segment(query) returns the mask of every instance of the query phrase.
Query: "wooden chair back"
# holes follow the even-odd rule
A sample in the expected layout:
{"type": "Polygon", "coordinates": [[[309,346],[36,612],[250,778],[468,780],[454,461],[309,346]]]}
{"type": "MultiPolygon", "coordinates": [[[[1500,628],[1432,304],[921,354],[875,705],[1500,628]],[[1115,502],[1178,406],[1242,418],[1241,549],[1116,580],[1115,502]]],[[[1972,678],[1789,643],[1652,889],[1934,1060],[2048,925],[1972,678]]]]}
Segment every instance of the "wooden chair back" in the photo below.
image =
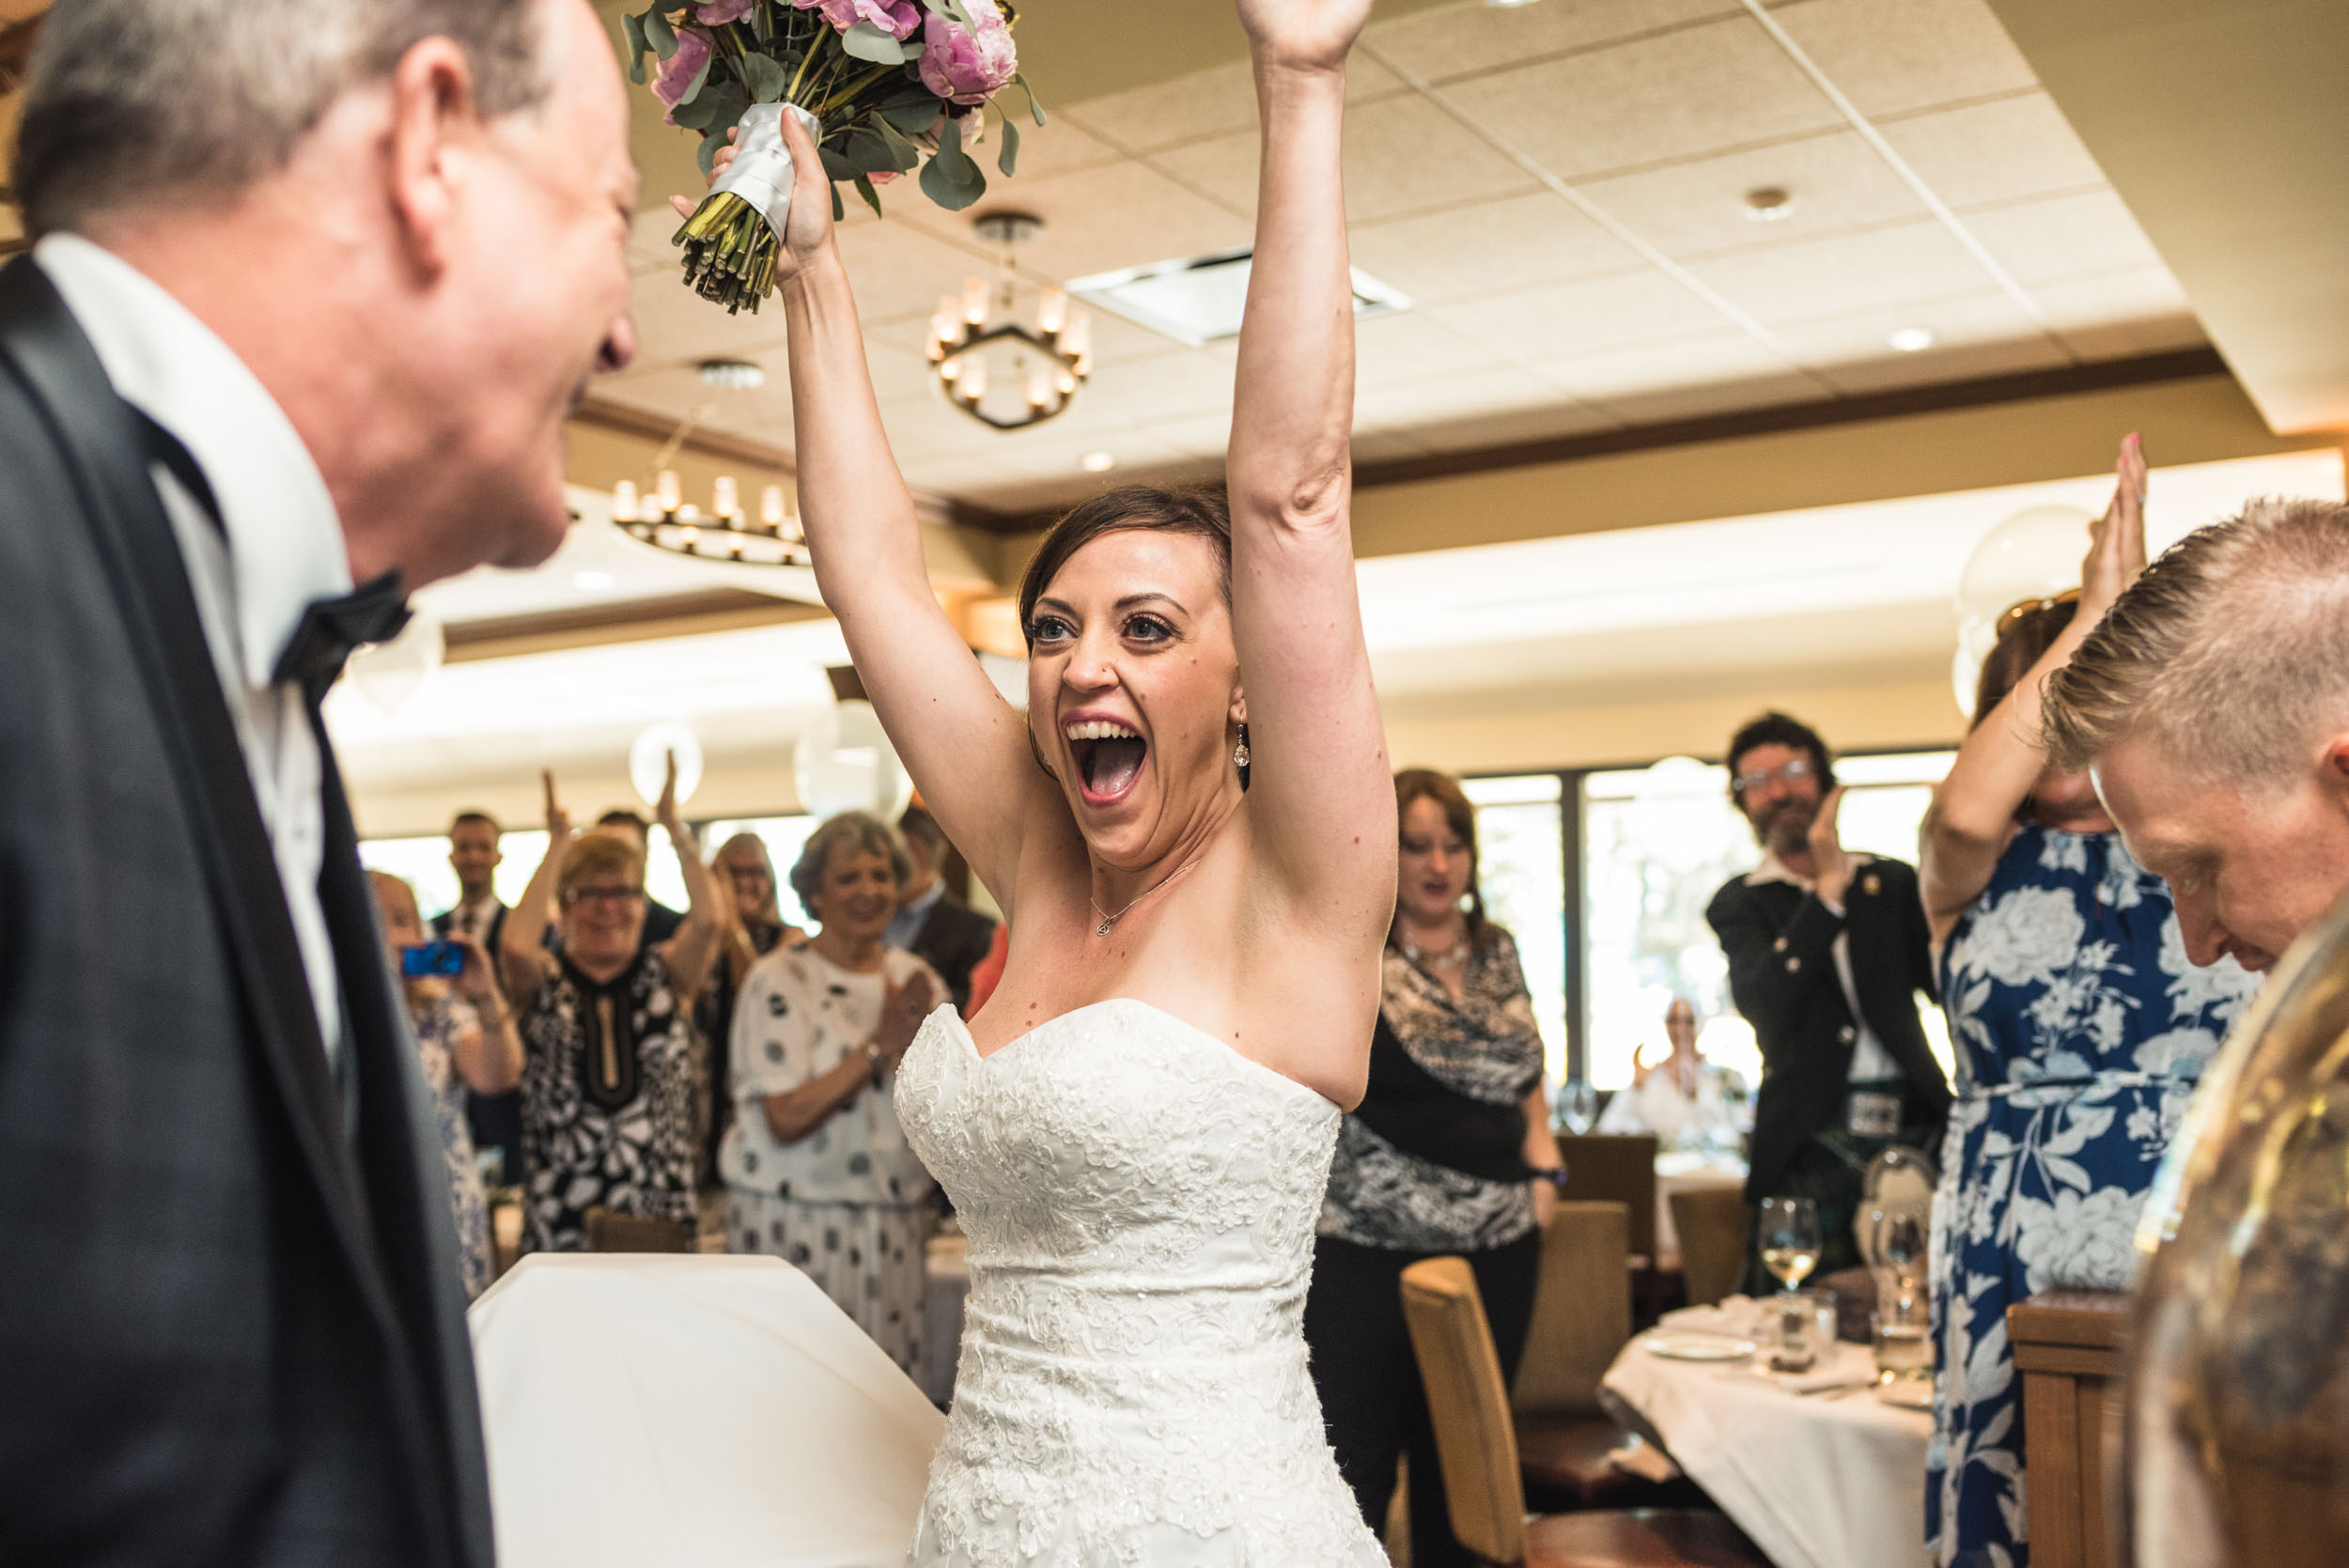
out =
{"type": "Polygon", "coordinates": [[[1629,1251],[1654,1265],[1657,1250],[1656,1223],[1657,1197],[1655,1165],[1658,1141],[1654,1135],[1562,1134],[1556,1138],[1567,1173],[1562,1196],[1569,1200],[1622,1203],[1629,1211],[1629,1251]]]}
{"type": "Polygon", "coordinates": [[[1737,1189],[1723,1188],[1673,1192],[1669,1197],[1689,1305],[1710,1305],[1737,1291],[1745,1276],[1753,1213],[1737,1189]]]}
{"type": "Polygon", "coordinates": [[[1462,1545],[1490,1562],[1520,1563],[1525,1552],[1524,1497],[1513,1425],[1499,1359],[1471,1269],[1462,1257],[1447,1256],[1426,1259],[1403,1270],[1400,1286],[1404,1313],[1428,1400],[1453,1531],[1462,1545]]]}
{"type": "Polygon", "coordinates": [[[1598,1387],[1602,1375],[1632,1334],[1627,1205],[1615,1202],[1561,1202],[1542,1242],[1540,1268],[1528,1337],[1511,1394],[1512,1409],[1522,1415],[1584,1414],[1599,1410],[1598,1387]]]}
{"type": "Polygon", "coordinates": [[[590,1250],[599,1252],[692,1253],[698,1250],[697,1229],[692,1222],[634,1216],[598,1206],[588,1209],[583,1219],[590,1250]]]}

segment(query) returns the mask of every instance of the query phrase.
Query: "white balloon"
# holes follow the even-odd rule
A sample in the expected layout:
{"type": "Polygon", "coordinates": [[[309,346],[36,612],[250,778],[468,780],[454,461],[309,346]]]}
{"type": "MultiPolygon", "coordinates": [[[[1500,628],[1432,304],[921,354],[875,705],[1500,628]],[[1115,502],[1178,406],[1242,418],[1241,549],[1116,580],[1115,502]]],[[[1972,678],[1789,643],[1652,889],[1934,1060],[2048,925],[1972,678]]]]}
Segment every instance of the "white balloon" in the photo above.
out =
{"type": "Polygon", "coordinates": [[[2006,520],[1985,534],[1962,567],[1954,603],[1961,622],[1973,618],[1994,628],[2005,610],[2023,600],[2046,598],[2078,587],[2094,518],[2077,506],[2050,505],[2030,508],[2006,520]]]}
{"type": "Polygon", "coordinates": [[[894,822],[911,801],[912,784],[870,704],[861,700],[841,701],[819,715],[795,743],[793,762],[795,785],[802,810],[817,817],[830,817],[847,810],[863,810],[894,822]]]}
{"type": "Polygon", "coordinates": [[[667,757],[674,753],[677,767],[677,802],[681,805],[692,798],[705,773],[705,757],[696,735],[680,722],[666,721],[648,725],[636,738],[630,748],[629,768],[631,784],[645,804],[657,805],[665,782],[667,757]]]}
{"type": "Polygon", "coordinates": [[[1970,720],[1974,715],[1974,708],[1982,670],[1997,642],[1994,626],[1982,620],[1969,617],[1962,621],[1952,666],[1952,689],[1958,709],[1970,720]]]}
{"type": "Polygon", "coordinates": [[[1723,771],[1687,755],[1665,757],[1645,769],[1634,792],[1631,816],[1644,851],[1674,871],[1694,872],[1710,855],[1725,787],[1723,771]]]}
{"type": "Polygon", "coordinates": [[[392,717],[412,701],[430,681],[443,663],[445,644],[442,624],[430,612],[418,609],[398,635],[386,644],[366,645],[353,652],[348,667],[349,678],[359,692],[381,715],[392,717]]]}

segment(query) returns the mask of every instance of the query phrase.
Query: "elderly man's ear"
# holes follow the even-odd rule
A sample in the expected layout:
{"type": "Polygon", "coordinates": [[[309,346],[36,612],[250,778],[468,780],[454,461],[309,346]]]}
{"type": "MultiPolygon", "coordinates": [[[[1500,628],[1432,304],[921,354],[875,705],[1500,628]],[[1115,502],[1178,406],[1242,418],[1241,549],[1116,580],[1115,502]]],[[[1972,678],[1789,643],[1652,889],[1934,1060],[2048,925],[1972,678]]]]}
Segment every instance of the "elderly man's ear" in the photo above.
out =
{"type": "Polygon", "coordinates": [[[448,226],[461,194],[467,158],[485,132],[475,107],[474,76],[462,50],[448,38],[433,37],[418,41],[400,58],[390,78],[389,196],[407,247],[417,267],[428,275],[445,268],[448,226]]]}

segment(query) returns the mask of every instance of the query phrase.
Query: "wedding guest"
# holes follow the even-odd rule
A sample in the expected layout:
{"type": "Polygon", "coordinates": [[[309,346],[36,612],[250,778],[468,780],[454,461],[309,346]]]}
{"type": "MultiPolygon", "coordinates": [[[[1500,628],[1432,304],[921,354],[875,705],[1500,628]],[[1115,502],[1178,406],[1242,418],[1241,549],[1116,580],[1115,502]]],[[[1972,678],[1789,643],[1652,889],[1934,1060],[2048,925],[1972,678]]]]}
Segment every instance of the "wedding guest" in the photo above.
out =
{"type": "Polygon", "coordinates": [[[2200,529],[2164,553],[2123,593],[2046,689],[2043,717],[2050,763],[2068,771],[2093,768],[2102,800],[2140,865],[2169,880],[2187,955],[2203,965],[2232,955],[2249,971],[2265,972],[2334,906],[2349,884],[2349,506],[2309,500],[2261,500],[2232,519],[2200,529]]]}
{"type": "Polygon", "coordinates": [[[988,956],[999,923],[969,908],[946,887],[941,870],[948,852],[948,841],[931,815],[918,806],[905,812],[898,822],[913,869],[902,895],[902,905],[887,934],[888,944],[921,956],[943,978],[957,1010],[967,1017],[975,1011],[972,1003],[972,977],[974,968],[988,956]]]}
{"type": "MultiPolygon", "coordinates": [[[[502,862],[500,825],[486,812],[465,810],[453,818],[449,831],[449,864],[459,879],[459,899],[451,908],[432,918],[429,928],[437,938],[470,937],[486,955],[496,955],[508,908],[498,900],[493,884],[494,872],[502,862]]],[[[520,1094],[510,1084],[503,1093],[483,1093],[469,1085],[461,1090],[468,1133],[476,1148],[499,1150],[505,1181],[519,1181],[522,1169],[520,1094]]],[[[497,984],[494,955],[490,962],[490,984],[497,984]]]]}
{"type": "Polygon", "coordinates": [[[1543,1227],[1555,1204],[1561,1164],[1542,1087],[1544,1049],[1513,938],[1486,916],[1478,886],[1475,810],[1454,777],[1412,768],[1394,776],[1399,820],[1399,877],[1365,1096],[1343,1120],[1320,1219],[1303,1325],[1331,1446],[1367,1522],[1383,1529],[1400,1455],[1408,1457],[1413,1564],[1472,1564],[1452,1531],[1431,1421],[1402,1313],[1399,1277],[1406,1266],[1435,1254],[1463,1255],[1474,1269],[1505,1377],[1513,1377],[1530,1324],[1543,1227]]]}
{"type": "Polygon", "coordinates": [[[594,373],[630,358],[628,106],[603,23],[581,0],[78,0],[49,7],[12,112],[9,183],[34,248],[0,269],[0,1561],[488,1568],[494,1554],[472,1359],[443,1177],[344,793],[316,707],[354,638],[391,635],[407,592],[485,563],[533,566],[564,539],[562,427],[594,373]]]}
{"type": "Polygon", "coordinates": [[[1671,1050],[1663,1061],[1651,1064],[1635,1061],[1633,1085],[1612,1096],[1595,1129],[1600,1134],[1655,1134],[1662,1148],[1735,1150],[1744,1135],[1748,1090],[1742,1076],[1707,1061],[1697,1048],[1698,1016],[1691,1001],[1677,996],[1669,1004],[1663,1020],[1671,1050]]]}
{"type": "MultiPolygon", "coordinates": [[[[500,1095],[519,1083],[523,1055],[511,1013],[497,987],[487,954],[470,934],[441,938],[462,951],[462,966],[453,981],[433,976],[403,977],[402,991],[412,1024],[425,1083],[432,1097],[443,1151],[465,1290],[471,1298],[492,1281],[496,1270],[487,1202],[462,1101],[466,1090],[500,1095]]],[[[412,886],[389,873],[370,871],[368,876],[387,941],[394,974],[402,973],[403,951],[427,941],[412,886]]]]}
{"type": "MultiPolygon", "coordinates": [[[[1817,1203],[1825,1248],[1815,1272],[1827,1274],[1860,1262],[1853,1233],[1862,1172],[1875,1154],[1895,1141],[1924,1150],[1937,1149],[1951,1099],[1946,1079],[1928,1048],[1915,1002],[1917,993],[1935,994],[1927,935],[1914,868],[1896,861],[1844,850],[1837,825],[1841,797],[1826,744],[1809,725],[1772,711],[1740,728],[1728,749],[1733,798],[1766,851],[1759,869],[1720,888],[1705,915],[1728,958],[1733,999],[1755,1031],[1764,1063],[1749,1155],[1748,1203],[1772,1196],[1808,1196],[1817,1203]]],[[[1750,1288],[1770,1288],[1756,1253],[1750,1261],[1750,1288]]]]}
{"type": "Polygon", "coordinates": [[[909,1374],[922,1363],[930,1175],[907,1145],[892,1099],[893,1071],[945,988],[926,963],[883,941],[910,869],[904,841],[882,818],[852,811],[832,818],[809,837],[790,875],[793,891],[820,925],[812,939],[759,959],[744,981],[736,1016],[732,1087],[737,1111],[719,1160],[728,1188],[725,1233],[729,1250],[780,1255],[804,1271],[909,1374]]]}
{"type": "Polygon", "coordinates": [[[549,850],[508,919],[502,956],[508,996],[518,998],[526,1056],[521,1083],[526,1164],[523,1250],[529,1251],[586,1250],[585,1215],[595,1206],[643,1218],[693,1222],[702,1128],[702,1070],[690,1022],[691,1010],[716,954],[720,924],[716,892],[675,805],[675,759],[659,810],[689,892],[689,910],[676,936],[662,944],[643,941],[645,861],[632,838],[600,830],[574,839],[550,774],[545,778],[549,850]],[[560,951],[550,951],[529,935],[543,929],[551,907],[559,907],[560,951]]]}
{"type": "Polygon", "coordinates": [[[779,904],[777,880],[765,842],[754,832],[741,831],[728,839],[711,859],[710,865],[725,920],[722,930],[720,955],[695,1006],[694,1023],[708,1054],[711,1102],[705,1148],[705,1177],[715,1177],[717,1154],[733,1117],[729,1073],[731,1033],[736,999],[742,982],[757,960],[779,946],[804,940],[804,934],[783,919],[779,904]]]}
{"type": "Polygon", "coordinates": [[[2229,958],[2203,970],[2189,961],[2168,888],[2131,858],[2086,775],[2052,768],[2041,745],[2042,693],[2143,565],[2143,451],[2134,435],[2123,446],[2118,493],[2095,530],[2077,597],[2026,601],[2008,610],[1980,678],[1973,728],[1923,820],[1921,878],[1956,1054],[1957,1093],[1933,1213],[1934,1312],[1939,1378],[1926,1488],[1927,1532],[1940,1562],[2029,1561],[2023,1520],[2025,1411],[2002,1332],[2008,1307],[2046,1289],[2126,1290],[2134,1273],[2133,1230],[2151,1181],[2203,1069],[2257,982],[2229,958]]]}
{"type": "MultiPolygon", "coordinates": [[[[613,808],[598,818],[597,831],[621,834],[633,842],[640,858],[649,862],[649,823],[642,814],[629,808],[613,808]]],[[[676,934],[685,918],[684,914],[649,896],[646,900],[643,942],[653,945],[667,941],[676,934]]]]}

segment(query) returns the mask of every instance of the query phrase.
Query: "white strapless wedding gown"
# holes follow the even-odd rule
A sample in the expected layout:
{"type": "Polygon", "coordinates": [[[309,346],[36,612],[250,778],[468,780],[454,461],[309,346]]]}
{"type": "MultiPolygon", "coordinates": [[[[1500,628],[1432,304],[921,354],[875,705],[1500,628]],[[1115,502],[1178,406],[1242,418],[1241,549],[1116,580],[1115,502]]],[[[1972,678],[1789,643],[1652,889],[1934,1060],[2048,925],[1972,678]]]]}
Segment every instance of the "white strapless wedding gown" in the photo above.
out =
{"type": "Polygon", "coordinates": [[[967,1238],[971,1285],[954,1402],[931,1471],[910,1560],[923,1568],[1384,1568],[1385,1559],[1343,1483],[1326,1439],[1300,1328],[1313,1242],[1340,1115],[1329,1101],[1158,1008],[1116,999],[1063,1015],[983,1059],[951,1006],[933,1013],[902,1063],[894,1099],[909,1141],[951,1195],[967,1238]]]}

